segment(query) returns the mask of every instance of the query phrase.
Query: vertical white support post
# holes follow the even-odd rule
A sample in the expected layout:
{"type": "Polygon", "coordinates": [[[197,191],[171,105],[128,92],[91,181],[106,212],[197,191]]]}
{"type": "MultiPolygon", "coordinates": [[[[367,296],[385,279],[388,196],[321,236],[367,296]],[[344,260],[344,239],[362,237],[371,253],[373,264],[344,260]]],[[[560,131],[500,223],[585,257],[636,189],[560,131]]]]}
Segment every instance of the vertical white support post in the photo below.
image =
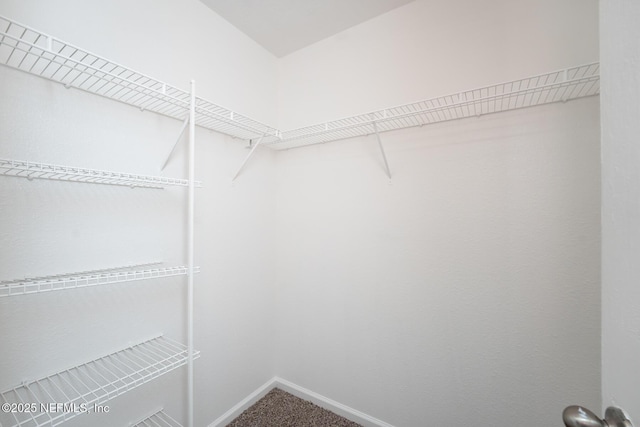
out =
{"type": "Polygon", "coordinates": [[[191,80],[191,96],[190,103],[189,124],[188,167],[189,171],[188,204],[188,256],[187,323],[188,369],[188,384],[187,397],[188,427],[194,427],[194,371],[193,367],[194,357],[193,335],[194,275],[194,225],[195,203],[195,103],[196,99],[195,94],[195,81],[191,80]]]}

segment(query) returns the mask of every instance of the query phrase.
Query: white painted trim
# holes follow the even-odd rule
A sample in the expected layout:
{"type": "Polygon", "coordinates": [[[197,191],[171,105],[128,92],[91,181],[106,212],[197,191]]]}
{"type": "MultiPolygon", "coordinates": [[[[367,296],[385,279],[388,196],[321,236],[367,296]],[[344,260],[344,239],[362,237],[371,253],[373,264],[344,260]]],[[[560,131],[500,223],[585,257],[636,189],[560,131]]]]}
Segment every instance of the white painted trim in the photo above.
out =
{"type": "Polygon", "coordinates": [[[225,426],[238,416],[244,411],[263,397],[272,389],[276,387],[276,378],[274,377],[261,386],[214,421],[207,427],[221,427],[225,426]]]}
{"type": "Polygon", "coordinates": [[[274,388],[278,388],[300,398],[311,402],[323,408],[331,411],[345,418],[360,424],[366,427],[395,427],[390,424],[345,405],[288,381],[278,377],[275,377],[268,381],[213,422],[207,427],[224,427],[244,411],[263,397],[274,388]]]}
{"type": "Polygon", "coordinates": [[[301,398],[310,401],[319,406],[335,413],[343,417],[367,427],[394,427],[394,426],[357,410],[314,392],[278,377],[274,377],[274,386],[301,398]]]}

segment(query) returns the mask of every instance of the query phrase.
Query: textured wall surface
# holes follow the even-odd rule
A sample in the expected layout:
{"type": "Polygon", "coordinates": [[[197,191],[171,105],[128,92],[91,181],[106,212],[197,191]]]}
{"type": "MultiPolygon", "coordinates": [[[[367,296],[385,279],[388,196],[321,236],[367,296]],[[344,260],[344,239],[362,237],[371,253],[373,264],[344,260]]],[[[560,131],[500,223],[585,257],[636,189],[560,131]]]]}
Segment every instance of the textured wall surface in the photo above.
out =
{"type": "MultiPolygon", "coordinates": [[[[254,165],[232,185],[231,178],[247,152],[242,143],[207,131],[197,130],[197,177],[205,187],[196,191],[196,262],[203,272],[196,276],[195,345],[203,354],[196,362],[196,425],[206,425],[274,375],[270,356],[273,339],[273,232],[274,194],[271,151],[257,152],[254,165]]],[[[252,41],[196,1],[1,1],[0,13],[188,90],[190,78],[198,79],[199,94],[223,102],[233,98],[238,110],[268,119],[273,113],[262,106],[275,103],[275,60],[252,41]],[[207,48],[217,55],[201,55],[207,48]]],[[[149,190],[5,178],[0,180],[0,280],[111,267],[159,260],[171,265],[185,264],[186,189],[149,190]]],[[[185,278],[122,284],[104,287],[0,299],[0,390],[82,363],[160,333],[185,342],[185,278]]],[[[158,176],[182,123],[74,90],[0,66],[0,157],[158,176]]],[[[184,420],[186,368],[113,400],[109,417],[77,418],[69,426],[123,426],[163,406],[171,416],[184,420]]],[[[184,140],[162,175],[186,178],[184,140]]]]}
{"type": "MultiPolygon", "coordinates": [[[[394,178],[389,186],[374,137],[278,153],[278,316],[277,375],[397,426],[438,425],[512,426],[515,418],[520,426],[559,425],[563,406],[576,403],[600,407],[599,222],[599,115],[597,98],[563,105],[556,105],[387,134],[382,136],[394,178]]],[[[416,1],[280,60],[280,118],[282,127],[295,126],[430,97],[598,60],[598,2],[594,1],[456,1],[448,2],[416,1]]]]}
{"type": "Polygon", "coordinates": [[[612,1],[601,1],[602,111],[602,328],[603,406],[617,405],[628,411],[636,424],[640,421],[640,402],[638,391],[640,373],[637,368],[640,357],[640,288],[638,284],[640,277],[640,134],[640,105],[638,100],[640,95],[640,3],[632,0],[612,1]]]}
{"type": "Polygon", "coordinates": [[[559,425],[563,407],[578,401],[597,408],[600,404],[600,388],[598,102],[595,98],[383,135],[394,179],[389,185],[375,140],[365,138],[281,153],[278,158],[278,204],[277,375],[397,426],[444,425],[512,426],[515,418],[520,426],[559,425]]]}

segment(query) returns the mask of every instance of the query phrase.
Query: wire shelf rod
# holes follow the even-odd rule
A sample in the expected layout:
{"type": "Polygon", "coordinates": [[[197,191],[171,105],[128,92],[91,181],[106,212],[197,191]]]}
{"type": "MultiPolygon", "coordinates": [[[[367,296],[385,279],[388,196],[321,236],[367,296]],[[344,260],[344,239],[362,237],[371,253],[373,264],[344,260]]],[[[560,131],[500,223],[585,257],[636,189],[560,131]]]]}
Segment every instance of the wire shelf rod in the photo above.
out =
{"type": "MultiPolygon", "coordinates": [[[[4,61],[8,66],[16,50],[21,51],[27,54],[31,52],[38,57],[27,71],[33,73],[38,59],[50,61],[54,58],[59,58],[65,61],[54,71],[49,73],[54,76],[64,65],[69,68],[63,78],[74,71],[74,67],[69,67],[65,62],[70,62],[83,67],[83,70],[91,69],[104,74],[109,74],[113,77],[126,80],[135,85],[142,85],[138,80],[143,79],[145,83],[151,83],[154,87],[163,89],[154,89],[160,94],[167,95],[166,87],[174,92],[185,95],[182,99],[173,97],[182,104],[188,104],[188,94],[185,92],[138,72],[131,70],[124,66],[103,58],[98,55],[65,42],[57,38],[47,35],[25,25],[19,24],[4,17],[0,16],[0,22],[8,22],[7,28],[1,32],[2,38],[0,42],[9,48],[11,52],[4,61]],[[20,26],[23,30],[19,36],[8,33],[11,26],[20,26]],[[124,77],[112,73],[117,69],[121,69],[120,74],[128,72],[130,76],[124,77]],[[42,37],[50,42],[46,46],[38,45],[42,37]],[[29,41],[26,36],[27,32],[35,35],[35,40],[29,41]],[[6,42],[6,37],[14,41],[15,45],[10,45],[6,42]],[[105,70],[104,66],[111,66],[111,70],[105,70]],[[137,76],[135,81],[129,79],[134,75],[137,76]],[[20,44],[26,45],[30,49],[22,48],[20,44]],[[46,54],[50,55],[49,59],[42,56],[46,54]],[[53,46],[59,47],[54,51],[53,46]],[[34,48],[40,52],[33,52],[34,48]],[[63,51],[70,52],[63,55],[63,51]],[[78,59],[74,57],[78,53],[78,59]]],[[[24,54],[21,62],[16,65],[10,65],[16,68],[21,68],[25,60],[30,57],[24,54]]],[[[45,73],[52,62],[48,62],[39,72],[45,73]]],[[[75,80],[82,74],[74,76],[75,80]]],[[[145,88],[151,88],[150,84],[145,88]]]]}
{"type": "MultiPolygon", "coordinates": [[[[4,412],[0,413],[0,424],[9,427],[31,427],[56,426],[71,418],[94,409],[94,405],[101,405],[115,397],[154,379],[187,363],[187,347],[162,335],[81,365],[67,369],[38,380],[26,382],[19,386],[0,393],[3,404],[29,406],[34,410],[28,412],[24,411],[4,412]],[[51,407],[50,404],[59,404],[59,407],[51,407]]],[[[169,416],[156,419],[172,421],[169,416]]],[[[201,354],[196,351],[193,358],[198,358],[201,354]]]]}
{"type": "Polygon", "coordinates": [[[196,119],[195,123],[200,126],[244,139],[251,139],[262,136],[266,134],[276,139],[279,131],[276,129],[234,112],[223,108],[211,102],[196,96],[196,119]]]}
{"type": "MultiPolygon", "coordinates": [[[[482,96],[468,100],[443,103],[449,96],[382,110],[367,114],[376,118],[363,118],[367,115],[356,116],[327,123],[327,126],[321,127],[317,125],[283,133],[282,142],[286,142],[293,139],[338,132],[370,125],[374,123],[380,123],[405,120],[419,115],[432,114],[431,121],[444,121],[459,118],[524,107],[594,95],[594,86],[599,81],[599,77],[593,76],[570,81],[542,85],[537,87],[520,89],[509,92],[482,96]],[[496,104],[496,101],[505,101],[509,101],[508,105],[502,104],[496,104]],[[388,115],[388,111],[399,111],[393,115],[388,115]],[[416,104],[423,104],[425,107],[415,108],[416,104]],[[437,117],[433,119],[433,113],[438,113],[437,117]],[[414,110],[408,110],[411,105],[414,110]],[[466,112],[461,109],[466,106],[466,112]],[[384,111],[387,115],[381,115],[384,111]],[[538,95],[537,99],[532,97],[538,95]],[[562,93],[558,91],[564,89],[562,93]],[[544,99],[539,98],[544,95],[544,99]]],[[[409,127],[413,124],[405,121],[400,123],[400,127],[409,127]]]]}
{"type": "MultiPolygon", "coordinates": [[[[25,178],[30,180],[40,179],[110,185],[125,186],[133,188],[139,188],[162,189],[168,186],[188,186],[188,180],[155,176],[141,175],[74,167],[9,159],[0,159],[0,175],[25,178]]],[[[201,187],[202,183],[197,181],[196,186],[201,187]]]]}
{"type": "MultiPolygon", "coordinates": [[[[580,66],[453,94],[429,100],[389,108],[326,123],[283,132],[201,98],[197,98],[196,125],[242,139],[255,139],[266,134],[263,144],[275,148],[290,147],[366,135],[374,132],[365,125],[373,122],[362,117],[373,114],[378,125],[383,120],[388,122],[388,126],[380,126],[380,131],[399,129],[561,101],[599,94],[599,67],[597,63],[580,66]]],[[[33,29],[0,16],[0,28],[4,28],[0,35],[0,63],[62,83],[67,87],[73,87],[182,120],[186,118],[189,107],[189,93],[171,86],[33,29]]]]}
{"type": "MultiPolygon", "coordinates": [[[[201,98],[196,98],[196,125],[241,139],[256,139],[265,135],[263,144],[272,148],[292,148],[297,146],[367,135],[374,132],[371,125],[375,120],[381,132],[516,109],[599,94],[599,63],[593,63],[457,93],[432,99],[394,107],[283,132],[201,98]]],[[[189,93],[23,25],[0,16],[0,63],[79,89],[182,120],[186,118],[189,108],[189,93]]]]}
{"type": "MultiPolygon", "coordinates": [[[[129,267],[123,267],[112,269],[96,270],[88,272],[64,274],[44,277],[0,282],[0,297],[5,297],[52,291],[64,290],[144,280],[163,278],[184,275],[188,275],[188,268],[184,266],[138,269],[142,266],[154,265],[158,263],[145,264],[129,267]]],[[[200,268],[195,266],[194,273],[200,273],[200,268]]]]}
{"type": "MultiPolygon", "coordinates": [[[[62,84],[67,88],[71,87],[170,117],[184,121],[189,112],[190,93],[143,74],[22,24],[0,16],[0,63],[62,84]]],[[[267,134],[274,138],[278,135],[278,130],[202,98],[198,98],[197,125],[238,138],[251,139],[267,134]]]]}
{"type": "Polygon", "coordinates": [[[592,63],[576,67],[503,83],[380,110],[283,132],[279,140],[264,142],[274,148],[289,148],[316,143],[367,135],[375,133],[374,122],[378,125],[380,131],[387,131],[481,115],[585,97],[599,95],[599,63],[592,63]]]}
{"type": "MultiPolygon", "coordinates": [[[[10,35],[6,37],[29,47],[28,49],[17,44],[12,49],[8,62],[16,51],[24,53],[23,57],[15,68],[61,83],[67,88],[72,87],[103,96],[108,98],[177,118],[188,109],[188,103],[181,99],[161,92],[148,84],[158,85],[156,81],[132,71],[125,77],[121,76],[127,69],[122,69],[119,74],[114,74],[115,70],[122,67],[116,64],[108,70],[104,69],[105,64],[100,68],[93,65],[100,62],[99,57],[88,63],[83,63],[79,60],[61,54],[62,50],[70,45],[65,45],[57,52],[48,51],[32,43],[26,42],[10,35]],[[31,66],[27,69],[22,68],[29,55],[38,58],[32,61],[31,66]],[[154,108],[144,103],[156,102],[154,108]],[[50,71],[51,64],[57,65],[54,71],[50,71]],[[64,75],[58,76],[60,70],[67,71],[64,75]],[[38,65],[48,60],[44,67],[38,65]],[[159,102],[163,102],[162,108],[158,108],[159,102]],[[95,88],[98,83],[102,84],[95,88]],[[131,79],[135,75],[135,80],[131,79]]],[[[87,54],[80,59],[85,59],[91,55],[87,54]]],[[[81,51],[78,49],[74,49],[74,54],[81,51]]],[[[176,94],[180,93],[176,90],[176,94]]]]}
{"type": "Polygon", "coordinates": [[[46,280],[64,278],[72,275],[76,276],[98,274],[108,272],[114,272],[128,270],[139,269],[143,267],[148,267],[161,265],[163,262],[149,262],[147,263],[133,264],[111,268],[99,269],[74,272],[73,274],[65,273],[43,276],[25,277],[21,279],[0,281],[1,284],[12,283],[23,281],[46,280]]]}
{"type": "Polygon", "coordinates": [[[150,416],[146,418],[131,425],[131,427],[183,427],[180,423],[173,418],[166,414],[163,410],[159,410],[150,416]]]}

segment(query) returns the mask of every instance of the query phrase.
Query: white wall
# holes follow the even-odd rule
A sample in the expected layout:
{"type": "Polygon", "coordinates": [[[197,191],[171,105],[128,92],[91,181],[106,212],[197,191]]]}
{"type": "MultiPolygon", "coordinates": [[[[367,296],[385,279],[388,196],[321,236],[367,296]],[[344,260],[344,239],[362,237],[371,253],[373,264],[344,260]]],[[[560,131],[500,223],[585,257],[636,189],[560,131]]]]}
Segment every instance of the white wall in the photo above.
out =
{"type": "Polygon", "coordinates": [[[363,139],[286,152],[278,156],[278,268],[277,375],[283,378],[397,426],[436,425],[473,425],[512,426],[515,418],[520,426],[558,425],[563,407],[576,403],[598,408],[600,401],[598,99],[575,102],[390,134],[384,137],[394,178],[389,186],[373,139],[363,139]]]}
{"type": "MultiPolygon", "coordinates": [[[[196,262],[203,270],[196,278],[195,346],[203,355],[196,363],[196,425],[206,425],[273,376],[272,352],[274,259],[272,255],[274,199],[273,152],[260,150],[253,164],[232,186],[230,178],[247,153],[243,143],[203,130],[197,130],[197,178],[204,182],[204,189],[197,190],[196,262]]],[[[0,1],[0,13],[188,90],[189,80],[196,77],[200,94],[255,116],[272,121],[275,100],[276,74],[275,59],[197,1],[15,1],[0,1]]],[[[4,178],[0,182],[0,280],[103,268],[157,260],[173,265],[185,264],[186,189],[148,190],[4,178]]],[[[0,390],[98,357],[160,333],[185,342],[185,279],[167,279],[79,290],[0,299],[0,390]]],[[[155,175],[178,135],[181,123],[48,82],[11,69],[0,67],[0,157],[155,175]]],[[[165,405],[167,412],[184,422],[186,368],[111,401],[110,417],[77,418],[69,426],[122,426],[165,405]]],[[[184,152],[181,148],[162,175],[186,177],[184,152]]]]}
{"type": "Polygon", "coordinates": [[[602,113],[602,368],[603,406],[617,405],[626,410],[637,424],[640,420],[640,401],[638,397],[638,386],[640,375],[637,366],[640,355],[640,288],[637,283],[640,276],[640,147],[638,143],[640,110],[638,100],[640,89],[638,78],[640,71],[640,4],[632,0],[602,1],[600,10],[602,79],[601,109],[602,113]]]}
{"type": "MultiPolygon", "coordinates": [[[[562,409],[571,403],[600,406],[599,227],[599,115],[597,98],[382,135],[394,178],[389,186],[375,140],[362,138],[278,153],[277,255],[278,263],[277,376],[398,426],[457,425],[526,426],[559,425],[562,409]]],[[[283,128],[371,109],[598,60],[596,1],[477,2],[460,0],[452,2],[418,1],[284,58],[280,64],[280,117],[283,128]]]]}

